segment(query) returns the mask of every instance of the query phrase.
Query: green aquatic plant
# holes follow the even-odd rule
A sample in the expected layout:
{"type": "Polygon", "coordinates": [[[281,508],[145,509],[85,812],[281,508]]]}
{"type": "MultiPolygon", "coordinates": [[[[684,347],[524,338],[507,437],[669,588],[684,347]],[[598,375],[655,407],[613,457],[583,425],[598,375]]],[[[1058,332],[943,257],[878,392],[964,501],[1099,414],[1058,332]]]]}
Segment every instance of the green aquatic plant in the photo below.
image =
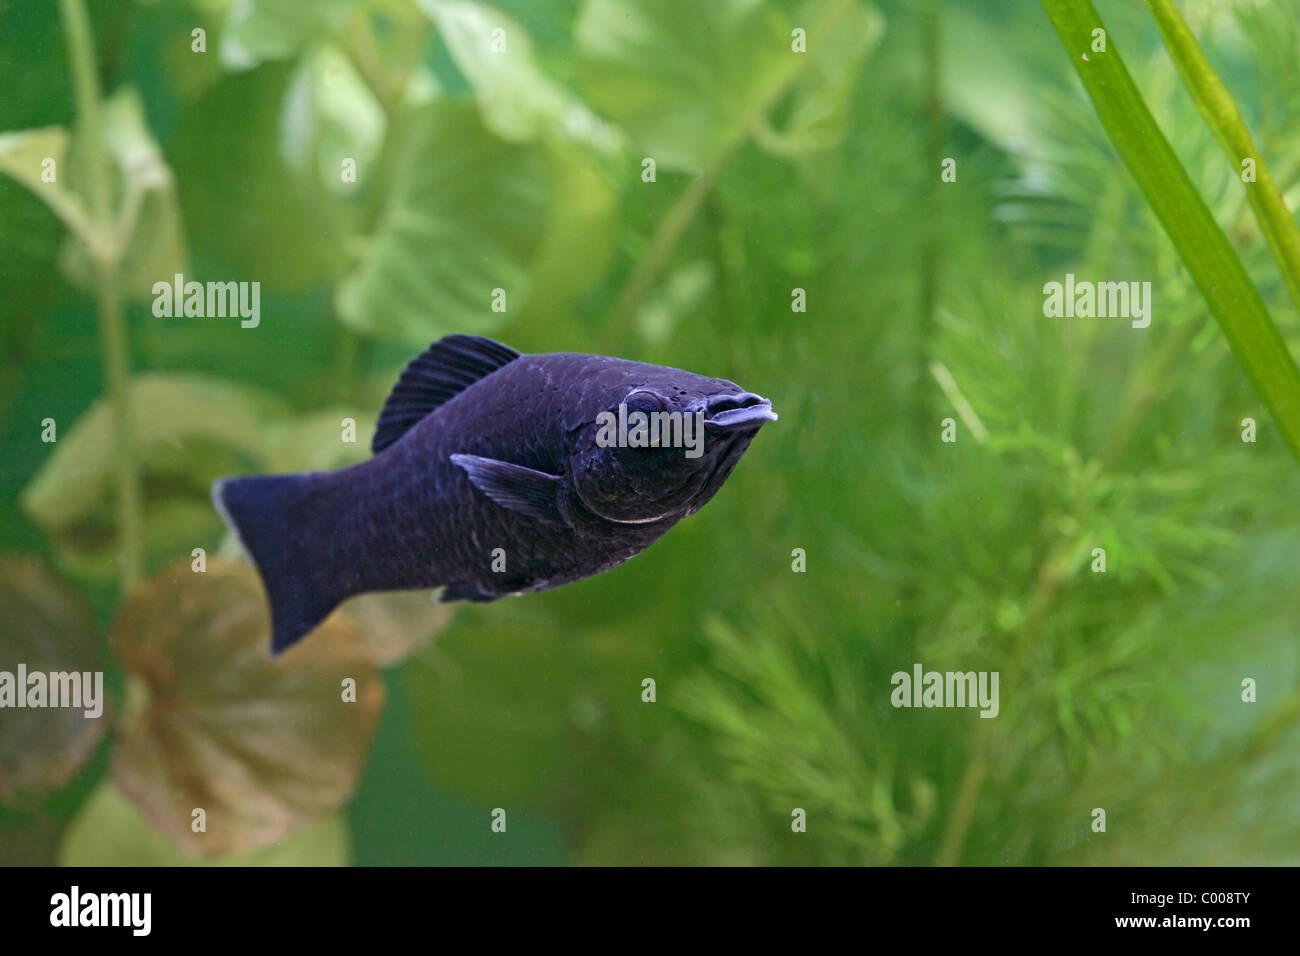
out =
{"type": "MultiPolygon", "coordinates": [[[[1132,80],[1117,48],[1109,47],[1105,27],[1089,0],[1043,0],[1043,4],[1111,139],[1170,238],[1298,461],[1300,457],[1300,369],[1240,260],[1191,181],[1132,80]]],[[[1300,286],[1300,234],[1240,120],[1234,105],[1204,61],[1171,2],[1149,3],[1178,64],[1196,94],[1198,106],[1236,161],[1253,160],[1257,179],[1246,187],[1293,295],[1300,286]]]]}
{"type": "Polygon", "coordinates": [[[131,157],[146,157],[137,223],[117,258],[128,432],[124,443],[97,286],[77,74],[65,60],[59,6],[7,5],[0,35],[0,196],[0,424],[4,431],[0,543],[54,568],[7,575],[0,658],[23,652],[40,626],[53,661],[105,659],[112,722],[95,732],[51,724],[48,758],[0,730],[0,857],[43,862],[470,862],[962,864],[1296,863],[1297,603],[1289,578],[1300,557],[1286,344],[1298,331],[1286,220],[1300,183],[1298,3],[1184,5],[1203,63],[1166,4],[1105,3],[1107,54],[1093,55],[1090,7],[930,0],[747,0],[714,4],[410,0],[91,4],[80,47],[96,80],[109,224],[131,191],[131,157]],[[324,633],[319,667],[267,669],[254,656],[261,598],[207,498],[221,475],[337,468],[364,457],[373,420],[413,344],[475,329],[527,351],[582,350],[713,371],[770,395],[783,416],[710,506],[624,568],[566,589],[447,613],[419,595],[345,606],[324,633]],[[1151,324],[1047,316],[1042,288],[1065,276],[1151,282],[1151,324]],[[893,707],[891,676],[923,670],[1000,672],[998,717],[967,709],[893,707]],[[154,313],[150,281],[260,280],[262,322],[154,313]],[[124,460],[139,490],[139,587],[122,588],[124,460]],[[311,687],[357,677],[364,709],[340,714],[311,687]],[[1275,200],[1240,178],[1244,126],[1275,200]],[[207,842],[185,828],[195,790],[213,796],[207,842]],[[45,157],[59,160],[58,189],[38,178],[45,157]],[[44,418],[58,421],[57,443],[38,440],[44,418]]]}

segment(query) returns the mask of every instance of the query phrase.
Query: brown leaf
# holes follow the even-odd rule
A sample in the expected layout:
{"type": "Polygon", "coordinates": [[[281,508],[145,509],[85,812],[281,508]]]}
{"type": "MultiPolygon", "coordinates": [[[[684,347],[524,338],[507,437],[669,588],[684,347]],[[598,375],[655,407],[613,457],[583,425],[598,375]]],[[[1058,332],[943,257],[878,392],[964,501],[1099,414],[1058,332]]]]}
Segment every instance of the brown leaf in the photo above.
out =
{"type": "MultiPolygon", "coordinates": [[[[19,663],[25,665],[28,674],[39,672],[102,672],[102,656],[92,617],[78,591],[58,576],[39,559],[26,555],[0,556],[0,670],[17,677],[19,663]]],[[[87,717],[84,708],[69,707],[15,708],[0,708],[0,799],[9,802],[43,794],[65,783],[87,759],[106,726],[109,716],[87,717]]],[[[15,687],[16,693],[26,694],[26,687],[15,687]]]]}
{"type": "Polygon", "coordinates": [[[269,615],[256,572],[245,563],[210,559],[206,573],[194,573],[188,561],[178,562],[135,590],[124,605],[114,629],[117,653],[132,676],[127,715],[113,766],[113,777],[159,829],[181,847],[203,855],[231,853],[273,844],[345,802],[353,794],[384,700],[384,688],[349,618],[336,614],[278,659],[269,659],[269,615]],[[205,810],[206,832],[192,832],[193,810],[205,810]],[[355,679],[355,702],[343,701],[343,681],[355,679]]]}

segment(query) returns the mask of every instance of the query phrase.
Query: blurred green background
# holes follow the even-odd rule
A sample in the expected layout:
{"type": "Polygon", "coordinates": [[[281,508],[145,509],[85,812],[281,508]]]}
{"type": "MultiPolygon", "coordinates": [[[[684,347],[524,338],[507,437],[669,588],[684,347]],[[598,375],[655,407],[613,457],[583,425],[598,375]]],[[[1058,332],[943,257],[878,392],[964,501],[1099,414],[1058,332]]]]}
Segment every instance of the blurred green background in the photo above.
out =
{"type": "MultiPolygon", "coordinates": [[[[102,157],[87,155],[58,4],[0,1],[0,131],[68,130],[0,140],[0,192],[0,664],[107,670],[112,713],[92,723],[49,712],[0,711],[0,863],[1294,864],[1300,861],[1297,468],[1173,250],[1106,138],[1039,4],[985,0],[502,0],[491,5],[427,0],[88,2],[102,97],[102,157]],[[772,398],[778,412],[714,502],[625,567],[552,593],[441,612],[420,595],[353,603],[282,663],[264,661],[261,596],[207,499],[215,477],[337,466],[363,456],[384,395],[412,354],[451,331],[491,335],[524,352],[595,351],[725,377],[772,398]],[[133,204],[115,273],[130,360],[131,443],[143,496],[143,582],[124,592],[114,475],[122,450],[105,397],[103,287],[85,247],[39,197],[42,187],[86,195],[97,162],[110,172],[109,207],[133,204]],[[1001,714],[890,707],[892,673],[925,669],[1000,672],[1001,714]],[[1152,282],[1152,323],[1043,317],[1043,283],[1080,279],[1152,282]],[[151,284],[179,272],[194,280],[261,282],[261,319],[155,317],[151,284]],[[15,173],[58,153],[58,183],[21,184],[15,173]],[[338,703],[340,676],[358,680],[359,703],[338,703]],[[193,832],[191,807],[208,810],[207,833],[193,832]],[[345,417],[358,423],[357,443],[339,441],[345,417]],[[1258,421],[1258,441],[1242,442],[1242,419],[1258,421]],[[940,182],[942,159],[955,158],[956,182],[940,182]]],[[[1292,207],[1300,196],[1300,3],[1182,3],[1292,207]]],[[[1231,165],[1204,126],[1140,3],[1096,4],[1153,111],[1290,341],[1300,326],[1231,165]]]]}

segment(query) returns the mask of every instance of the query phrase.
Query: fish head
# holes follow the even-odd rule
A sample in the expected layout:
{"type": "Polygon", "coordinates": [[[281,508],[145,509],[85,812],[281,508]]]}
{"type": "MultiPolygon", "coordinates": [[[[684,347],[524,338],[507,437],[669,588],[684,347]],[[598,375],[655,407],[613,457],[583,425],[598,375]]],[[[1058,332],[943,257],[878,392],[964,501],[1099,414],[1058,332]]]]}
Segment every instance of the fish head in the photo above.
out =
{"type": "Polygon", "coordinates": [[[712,379],[673,369],[648,366],[659,374],[636,377],[605,390],[602,411],[579,434],[568,464],[577,495],[588,509],[607,520],[623,523],[646,523],[684,517],[697,511],[718,491],[762,425],[777,418],[768,400],[723,379],[712,379]]]}

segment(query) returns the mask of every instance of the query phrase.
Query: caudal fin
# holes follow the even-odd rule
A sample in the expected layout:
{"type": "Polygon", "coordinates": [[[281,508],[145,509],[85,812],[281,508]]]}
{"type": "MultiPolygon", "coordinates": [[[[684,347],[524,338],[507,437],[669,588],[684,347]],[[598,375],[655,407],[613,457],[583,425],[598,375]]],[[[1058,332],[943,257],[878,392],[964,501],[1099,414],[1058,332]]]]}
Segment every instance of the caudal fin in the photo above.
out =
{"type": "Polygon", "coordinates": [[[310,500],[314,475],[284,475],[223,479],[214,484],[211,497],[217,509],[262,577],[270,606],[272,626],[272,657],[280,654],[320,623],[346,595],[339,595],[321,578],[319,554],[312,554],[310,538],[310,500]]]}

